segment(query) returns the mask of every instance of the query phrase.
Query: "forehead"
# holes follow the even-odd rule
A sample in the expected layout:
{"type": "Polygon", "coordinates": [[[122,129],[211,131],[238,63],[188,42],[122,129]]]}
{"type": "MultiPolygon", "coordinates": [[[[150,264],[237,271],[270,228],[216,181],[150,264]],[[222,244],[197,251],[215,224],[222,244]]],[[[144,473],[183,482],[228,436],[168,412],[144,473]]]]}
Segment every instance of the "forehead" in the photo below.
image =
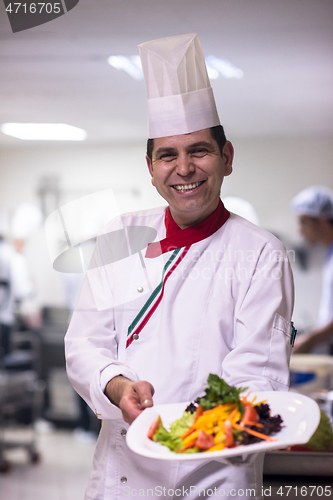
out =
{"type": "Polygon", "coordinates": [[[154,151],[161,148],[174,148],[179,149],[188,147],[199,142],[205,142],[213,144],[216,143],[212,137],[210,129],[204,129],[192,133],[172,136],[159,138],[154,138],[154,151]]]}

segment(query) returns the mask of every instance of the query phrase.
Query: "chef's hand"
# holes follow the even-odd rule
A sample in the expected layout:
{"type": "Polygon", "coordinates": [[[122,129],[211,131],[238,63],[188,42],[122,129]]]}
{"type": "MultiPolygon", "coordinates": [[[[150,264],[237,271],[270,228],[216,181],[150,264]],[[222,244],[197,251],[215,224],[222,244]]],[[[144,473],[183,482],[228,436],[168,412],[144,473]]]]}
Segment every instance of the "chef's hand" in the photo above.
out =
{"type": "Polygon", "coordinates": [[[305,333],[301,335],[297,336],[292,352],[294,354],[298,354],[309,353],[315,345],[315,338],[311,333],[305,333]]]}
{"type": "Polygon", "coordinates": [[[106,386],[105,390],[105,394],[111,402],[120,408],[123,414],[123,418],[127,423],[131,424],[135,419],[145,408],[153,406],[153,402],[152,397],[154,393],[154,388],[148,381],[140,381],[134,382],[121,375],[110,380],[106,386]]]}
{"type": "Polygon", "coordinates": [[[330,321],[329,323],[319,328],[317,328],[302,334],[296,337],[296,341],[293,349],[293,353],[307,353],[312,351],[314,347],[321,343],[328,343],[332,342],[333,338],[333,321],[330,321]]]}

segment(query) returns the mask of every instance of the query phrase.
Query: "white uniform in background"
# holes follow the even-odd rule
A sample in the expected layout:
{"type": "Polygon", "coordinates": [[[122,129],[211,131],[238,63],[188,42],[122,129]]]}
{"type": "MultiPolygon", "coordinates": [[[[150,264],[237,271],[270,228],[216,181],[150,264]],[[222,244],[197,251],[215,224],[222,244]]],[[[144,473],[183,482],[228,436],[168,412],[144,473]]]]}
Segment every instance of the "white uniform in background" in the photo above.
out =
{"type": "Polygon", "coordinates": [[[27,270],[26,260],[22,255],[17,253],[13,247],[3,239],[0,243],[0,355],[7,355],[10,351],[10,334],[12,325],[14,324],[17,301],[23,300],[33,292],[33,285],[27,270]]]}
{"type": "MultiPolygon", "coordinates": [[[[230,384],[258,390],[288,390],[289,377],[288,362],[290,355],[290,322],[293,304],[293,283],[289,263],[283,245],[275,237],[232,213],[226,223],[211,236],[189,247],[166,253],[157,258],[144,258],[144,268],[138,254],[101,267],[103,247],[96,249],[100,267],[88,271],[65,341],[68,375],[74,387],[103,422],[96,450],[93,468],[85,500],[116,500],[138,496],[173,498],[171,490],[177,491],[175,498],[188,498],[192,486],[192,498],[197,498],[198,488],[223,490],[229,495],[231,489],[254,488],[261,484],[263,456],[259,456],[253,463],[236,467],[216,461],[173,462],[147,459],[128,450],[125,439],[127,424],[123,421],[121,411],[110,403],[104,393],[105,384],[120,373],[133,380],[148,380],[155,387],[154,404],[190,401],[202,395],[209,373],[214,373],[222,377],[230,384]],[[161,281],[163,266],[167,267],[164,274],[164,287],[159,288],[149,304],[144,307],[148,298],[161,281]],[[127,330],[132,323],[133,328],[129,335],[127,330]],[[136,317],[143,307],[142,317],[136,317]]],[[[104,232],[109,234],[126,226],[148,226],[157,229],[157,241],[165,237],[164,207],[124,216],[110,223],[104,232]]],[[[244,493],[232,494],[234,499],[244,497],[244,493]]],[[[262,498],[258,487],[256,496],[250,498],[262,498]]]]}
{"type": "Polygon", "coordinates": [[[330,323],[333,319],[333,243],[327,251],[325,261],[323,268],[322,277],[322,286],[321,297],[318,315],[318,326],[322,327],[330,323]]]}
{"type": "Polygon", "coordinates": [[[16,300],[21,300],[33,292],[33,284],[30,278],[27,267],[26,260],[24,256],[16,252],[12,245],[4,241],[0,241],[0,281],[9,283],[1,287],[0,296],[0,324],[11,325],[14,323],[15,303],[16,300]]]}

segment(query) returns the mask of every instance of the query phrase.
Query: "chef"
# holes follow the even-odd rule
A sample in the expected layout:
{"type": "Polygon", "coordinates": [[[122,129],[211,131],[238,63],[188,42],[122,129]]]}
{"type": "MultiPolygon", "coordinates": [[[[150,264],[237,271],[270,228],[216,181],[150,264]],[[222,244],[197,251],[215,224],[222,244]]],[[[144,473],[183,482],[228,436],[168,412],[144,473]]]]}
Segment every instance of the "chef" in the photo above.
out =
{"type": "Polygon", "coordinates": [[[275,237],[240,217],[229,213],[220,201],[220,190],[224,177],[232,173],[233,148],[221,127],[200,44],[196,33],[151,41],[139,46],[148,95],[149,137],[147,148],[147,163],[153,185],[166,201],[168,206],[124,215],[110,222],[100,236],[65,340],[68,375],[74,387],[103,422],[85,500],[115,500],[140,496],[147,498],[191,498],[218,496],[261,498],[263,455],[238,457],[231,463],[221,459],[193,461],[164,461],[145,458],[132,452],[127,446],[125,437],[129,424],[146,408],[155,404],[191,401],[203,393],[209,373],[216,373],[230,384],[257,390],[288,390],[291,343],[291,318],[293,303],[293,281],[285,249],[275,237]],[[154,230],[155,240],[142,249],[143,236],[134,241],[129,237],[146,229],[154,230]],[[123,230],[126,236],[121,247],[119,237],[123,230]]]}
{"type": "Polygon", "coordinates": [[[333,192],[325,186],[311,186],[300,192],[291,202],[292,208],[297,215],[299,232],[310,245],[314,245],[319,244],[326,248],[325,260],[322,273],[322,287],[320,303],[316,328],[301,335],[300,335],[295,344],[295,353],[304,353],[310,351],[319,344],[326,343],[331,343],[333,340],[333,192]]]}
{"type": "Polygon", "coordinates": [[[30,278],[24,257],[16,251],[13,245],[8,241],[9,231],[9,218],[6,210],[0,207],[0,360],[10,353],[11,347],[10,337],[12,328],[15,323],[15,315],[19,303],[33,294],[33,284],[30,278]]]}

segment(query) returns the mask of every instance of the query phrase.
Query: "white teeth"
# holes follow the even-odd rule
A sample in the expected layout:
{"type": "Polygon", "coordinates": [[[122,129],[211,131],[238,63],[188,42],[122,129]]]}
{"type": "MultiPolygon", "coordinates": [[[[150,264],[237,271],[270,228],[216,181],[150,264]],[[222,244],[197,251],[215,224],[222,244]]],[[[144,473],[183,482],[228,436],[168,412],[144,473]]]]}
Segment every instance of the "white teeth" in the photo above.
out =
{"type": "Polygon", "coordinates": [[[193,184],[181,185],[176,185],[172,186],[178,191],[182,191],[181,192],[187,191],[193,189],[197,187],[201,184],[202,184],[202,180],[201,182],[191,183],[193,184]]]}

